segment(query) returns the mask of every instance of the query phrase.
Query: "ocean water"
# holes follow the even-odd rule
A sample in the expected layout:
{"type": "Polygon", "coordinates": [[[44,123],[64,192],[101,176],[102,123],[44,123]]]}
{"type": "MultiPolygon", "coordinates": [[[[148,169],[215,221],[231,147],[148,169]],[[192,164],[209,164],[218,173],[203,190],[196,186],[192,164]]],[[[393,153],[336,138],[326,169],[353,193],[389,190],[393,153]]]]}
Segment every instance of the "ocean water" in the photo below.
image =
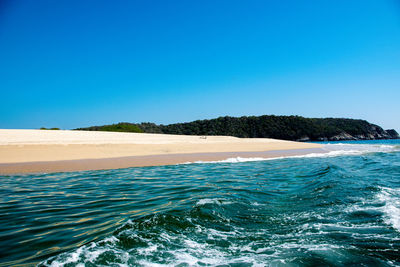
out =
{"type": "Polygon", "coordinates": [[[7,266],[196,266],[400,266],[400,140],[381,141],[348,142],[324,144],[327,154],[310,154],[305,156],[268,160],[235,158],[220,162],[199,162],[179,165],[112,170],[9,176],[0,176],[0,266],[7,266]]]}

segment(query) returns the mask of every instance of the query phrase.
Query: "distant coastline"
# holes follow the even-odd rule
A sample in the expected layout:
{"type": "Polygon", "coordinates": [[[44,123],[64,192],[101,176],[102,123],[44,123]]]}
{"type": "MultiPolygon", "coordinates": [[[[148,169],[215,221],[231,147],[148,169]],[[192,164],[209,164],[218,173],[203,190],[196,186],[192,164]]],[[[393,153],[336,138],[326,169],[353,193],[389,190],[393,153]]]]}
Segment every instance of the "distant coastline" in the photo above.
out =
{"type": "Polygon", "coordinates": [[[359,140],[392,139],[399,139],[400,137],[396,130],[392,129],[385,130],[381,127],[363,120],[340,118],[306,118],[299,116],[285,116],[263,115],[264,116],[223,117],[207,120],[199,120],[191,122],[165,125],[159,125],[152,123],[129,123],[125,122],[109,125],[85,127],[76,129],[76,130],[95,131],[130,132],[147,133],[155,133],[185,135],[206,135],[211,136],[216,135],[240,137],[241,138],[270,138],[302,142],[311,141],[326,141],[359,140]]]}

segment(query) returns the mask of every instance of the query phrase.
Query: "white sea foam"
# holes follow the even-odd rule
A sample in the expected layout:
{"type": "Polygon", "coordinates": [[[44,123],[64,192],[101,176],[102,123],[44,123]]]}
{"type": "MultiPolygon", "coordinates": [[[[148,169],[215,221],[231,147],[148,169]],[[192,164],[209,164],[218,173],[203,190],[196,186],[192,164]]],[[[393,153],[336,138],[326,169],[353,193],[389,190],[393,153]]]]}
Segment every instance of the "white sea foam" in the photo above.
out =
{"type": "MultiPolygon", "coordinates": [[[[394,188],[380,187],[380,191],[376,193],[372,199],[366,200],[362,200],[361,203],[354,204],[346,209],[345,212],[368,211],[377,211],[383,213],[384,222],[392,227],[398,231],[400,231],[400,188],[394,188]]],[[[369,230],[372,226],[368,226],[369,230]]]]}
{"type": "Polygon", "coordinates": [[[104,245],[106,240],[98,242],[94,242],[89,245],[85,245],[80,247],[72,252],[63,253],[56,257],[55,260],[50,263],[44,262],[43,265],[53,267],[68,266],[72,264],[75,266],[84,266],[88,263],[94,264],[98,257],[104,253],[110,252],[118,258],[120,259],[121,263],[118,264],[118,266],[128,266],[127,262],[129,261],[130,256],[128,252],[117,248],[112,244],[115,240],[112,238],[107,241],[112,240],[111,244],[104,245]],[[103,246],[98,245],[103,241],[103,246]]]}
{"type": "Polygon", "coordinates": [[[339,143],[335,144],[327,143],[329,144],[325,144],[323,148],[328,151],[331,152],[339,151],[344,153],[351,154],[357,154],[372,153],[381,152],[385,153],[390,152],[400,151],[400,147],[396,145],[373,144],[355,144],[339,143]]]}
{"type": "Polygon", "coordinates": [[[378,200],[383,202],[385,204],[381,208],[385,215],[385,222],[393,227],[398,231],[400,231],[400,188],[394,189],[383,187],[382,187],[380,192],[375,196],[378,200]]]}
{"type": "MultiPolygon", "coordinates": [[[[304,240],[300,242],[295,241],[282,243],[280,238],[267,244],[256,241],[232,243],[228,240],[229,246],[229,250],[224,250],[207,242],[202,242],[183,234],[172,237],[166,233],[161,233],[162,239],[167,240],[177,239],[172,242],[179,245],[180,249],[168,249],[163,247],[164,252],[172,257],[168,259],[166,263],[162,264],[154,262],[148,257],[158,250],[157,244],[152,243],[148,243],[146,247],[128,251],[122,250],[114,246],[102,246],[97,243],[92,243],[86,246],[82,246],[73,252],[61,254],[52,262],[50,266],[64,266],[70,264],[77,266],[89,263],[94,264],[96,259],[103,253],[112,253],[118,260],[117,266],[126,266],[134,264],[140,266],[174,266],[178,265],[201,266],[208,265],[206,266],[228,265],[248,263],[252,266],[273,266],[278,265],[284,261],[281,254],[288,250],[299,251],[299,250],[318,251],[333,251],[343,247],[333,244],[315,242],[304,240]],[[145,258],[135,260],[140,255],[145,258]]],[[[209,228],[204,228],[203,231],[209,233],[208,240],[213,239],[209,236],[215,236],[219,240],[229,237],[239,237],[231,240],[238,240],[249,237],[249,233],[242,229],[238,232],[234,231],[220,231],[209,228]]],[[[264,232],[259,235],[264,235],[268,232],[264,232]]]]}
{"type": "Polygon", "coordinates": [[[207,204],[212,204],[223,205],[227,205],[232,204],[232,202],[227,200],[218,198],[211,199],[205,198],[207,199],[201,199],[197,201],[196,206],[199,206],[207,204]]]}
{"type": "Polygon", "coordinates": [[[157,251],[158,247],[157,245],[153,244],[150,243],[148,247],[139,249],[138,248],[137,252],[142,255],[150,255],[154,252],[157,251]]]}
{"type": "Polygon", "coordinates": [[[216,163],[239,163],[246,162],[265,161],[281,159],[292,158],[317,158],[315,157],[324,158],[342,156],[350,156],[367,154],[372,153],[387,153],[400,151],[400,146],[396,145],[369,144],[350,144],[342,143],[332,144],[328,143],[323,145],[322,152],[315,153],[311,153],[300,155],[286,156],[274,157],[270,158],[256,157],[238,157],[228,158],[223,160],[211,161],[204,161],[186,162],[182,164],[193,164],[216,163]]]}
{"type": "Polygon", "coordinates": [[[228,158],[224,160],[212,161],[204,161],[186,162],[182,164],[188,164],[199,163],[197,164],[206,163],[236,163],[245,162],[258,161],[262,161],[267,160],[270,158],[252,157],[245,158],[241,157],[236,157],[232,158],[228,158]]]}

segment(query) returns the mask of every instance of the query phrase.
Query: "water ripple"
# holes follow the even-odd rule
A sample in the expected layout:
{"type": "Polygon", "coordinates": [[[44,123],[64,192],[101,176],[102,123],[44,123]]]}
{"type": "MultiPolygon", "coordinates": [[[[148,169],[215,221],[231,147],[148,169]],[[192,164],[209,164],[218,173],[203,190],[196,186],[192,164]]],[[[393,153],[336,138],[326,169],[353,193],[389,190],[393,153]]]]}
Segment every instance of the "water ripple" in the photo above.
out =
{"type": "Polygon", "coordinates": [[[194,164],[158,167],[135,168],[115,170],[0,177],[0,265],[74,266],[80,264],[91,266],[128,265],[132,266],[207,265],[271,266],[284,265],[400,265],[400,156],[398,151],[318,158],[310,157],[235,163],[194,164]]]}

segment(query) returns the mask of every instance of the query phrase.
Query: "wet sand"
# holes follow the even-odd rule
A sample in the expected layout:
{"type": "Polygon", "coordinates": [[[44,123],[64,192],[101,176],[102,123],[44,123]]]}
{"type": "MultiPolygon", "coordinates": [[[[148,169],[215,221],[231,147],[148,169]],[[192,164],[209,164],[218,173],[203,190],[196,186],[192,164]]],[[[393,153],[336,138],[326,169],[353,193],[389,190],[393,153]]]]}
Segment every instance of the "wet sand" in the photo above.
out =
{"type": "Polygon", "coordinates": [[[224,160],[228,158],[243,157],[243,158],[256,157],[266,158],[299,155],[311,153],[323,153],[322,145],[261,138],[238,138],[226,136],[195,136],[125,133],[103,132],[71,131],[21,130],[0,130],[0,174],[73,171],[108,169],[147,166],[178,164],[187,162],[224,160]]]}
{"type": "Polygon", "coordinates": [[[261,152],[227,152],[205,153],[168,154],[158,155],[136,156],[110,158],[92,159],[70,160],[31,162],[9,163],[0,163],[0,174],[43,173],[71,171],[100,170],[134,167],[169,165],[188,163],[200,161],[206,162],[213,161],[217,161],[234,158],[264,158],[268,159],[282,157],[302,155],[313,153],[325,153],[324,150],[317,148],[309,149],[276,150],[261,152]]]}

